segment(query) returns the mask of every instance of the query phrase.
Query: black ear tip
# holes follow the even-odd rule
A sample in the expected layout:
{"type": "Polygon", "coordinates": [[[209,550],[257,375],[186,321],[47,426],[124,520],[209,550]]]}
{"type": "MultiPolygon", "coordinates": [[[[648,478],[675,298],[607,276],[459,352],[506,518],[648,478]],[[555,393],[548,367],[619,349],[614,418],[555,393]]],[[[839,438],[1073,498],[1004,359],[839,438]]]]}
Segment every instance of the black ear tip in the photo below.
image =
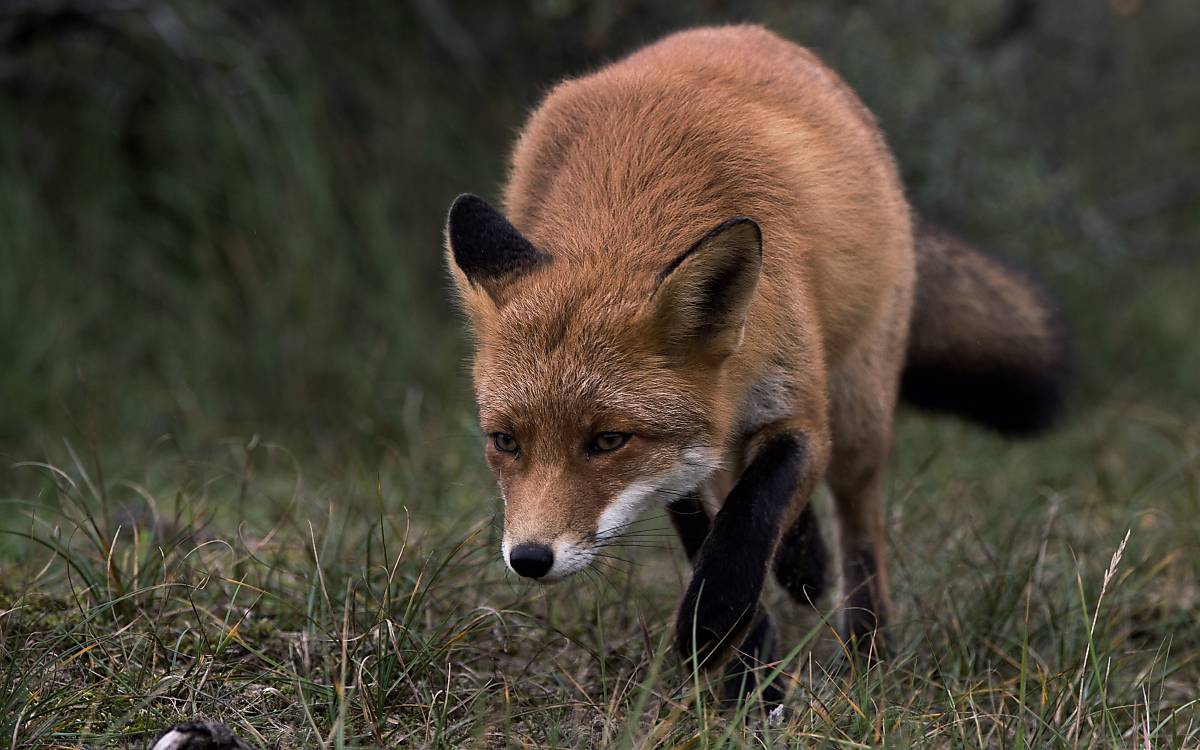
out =
{"type": "Polygon", "coordinates": [[[451,205],[447,220],[447,234],[454,261],[472,283],[498,283],[502,279],[514,277],[547,260],[548,256],[535,248],[499,211],[477,195],[465,193],[458,196],[451,205]]]}
{"type": "Polygon", "coordinates": [[[452,223],[469,215],[478,213],[482,210],[490,210],[491,206],[483,199],[476,195],[471,193],[462,193],[455,198],[450,207],[448,214],[448,221],[452,223]]]}

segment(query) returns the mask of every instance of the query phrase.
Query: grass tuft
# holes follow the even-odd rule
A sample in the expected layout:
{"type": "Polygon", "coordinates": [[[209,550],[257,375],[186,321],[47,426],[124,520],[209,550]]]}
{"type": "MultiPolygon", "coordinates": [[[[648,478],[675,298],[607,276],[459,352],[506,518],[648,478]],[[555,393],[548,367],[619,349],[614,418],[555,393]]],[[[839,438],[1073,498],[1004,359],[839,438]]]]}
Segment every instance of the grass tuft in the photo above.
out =
{"type": "Polygon", "coordinates": [[[101,471],[65,444],[61,460],[17,464],[27,494],[5,500],[7,568],[0,595],[0,637],[6,679],[0,688],[0,735],[15,745],[102,743],[138,747],[168,724],[197,716],[225,721],[245,738],[266,746],[580,746],[734,748],[802,742],[815,747],[1063,747],[1188,746],[1200,741],[1200,707],[1193,691],[1200,677],[1200,605],[1194,549],[1200,437],[1195,424],[1154,413],[1112,432],[1115,422],[1103,411],[1050,441],[1011,446],[954,425],[904,422],[893,479],[892,549],[897,601],[896,655],[883,665],[846,671],[826,608],[817,614],[789,605],[780,591],[768,593],[789,653],[770,669],[792,685],[783,710],[762,704],[758,694],[722,713],[711,685],[674,657],[668,621],[686,578],[686,563],[668,540],[664,517],[643,520],[626,558],[553,588],[530,587],[510,578],[496,558],[496,522],[479,502],[495,493],[481,470],[462,471],[472,446],[460,444],[416,467],[398,456],[313,482],[286,453],[263,441],[232,442],[190,460],[151,456],[138,472],[101,471]],[[1112,451],[1142,468],[1103,478],[1102,466],[1112,451]],[[1047,453],[1071,455],[1067,475],[1036,460],[1047,453]],[[1173,452],[1152,436],[1170,433],[1173,452]]]}

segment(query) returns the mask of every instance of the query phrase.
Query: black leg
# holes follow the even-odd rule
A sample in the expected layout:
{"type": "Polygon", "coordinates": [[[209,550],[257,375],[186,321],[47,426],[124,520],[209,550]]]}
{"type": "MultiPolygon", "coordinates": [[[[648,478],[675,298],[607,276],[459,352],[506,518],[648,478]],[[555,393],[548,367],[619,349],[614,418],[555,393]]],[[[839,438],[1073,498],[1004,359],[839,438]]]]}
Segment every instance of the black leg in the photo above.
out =
{"type": "Polygon", "coordinates": [[[788,433],[778,436],[766,444],[742,475],[713,521],[711,530],[697,553],[693,578],[681,603],[676,622],[676,643],[685,659],[698,658],[702,664],[715,665],[736,645],[754,620],[758,602],[783,515],[800,483],[805,450],[802,436],[788,433]]]}
{"type": "Polygon", "coordinates": [[[668,514],[684,547],[689,562],[694,562],[699,551],[710,530],[710,523],[698,493],[692,493],[672,501],[668,506],[668,514]]]}
{"type": "Polygon", "coordinates": [[[776,579],[796,602],[814,604],[825,591],[829,555],[821,536],[817,519],[811,503],[806,504],[798,518],[784,534],[775,555],[774,570],[776,579]]]}
{"type": "MultiPolygon", "coordinates": [[[[772,667],[767,666],[778,659],[778,636],[770,612],[761,609],[757,621],[751,627],[726,666],[720,689],[721,702],[732,708],[745,696],[753,692],[772,667]]],[[[693,493],[669,503],[668,513],[684,547],[688,560],[693,563],[711,528],[711,524],[698,493],[693,493]]],[[[762,702],[776,704],[782,701],[784,693],[783,676],[781,675],[761,690],[762,702]]]]}
{"type": "Polygon", "coordinates": [[[840,636],[851,655],[871,661],[886,657],[887,646],[883,620],[885,609],[878,588],[878,569],[875,555],[871,549],[845,550],[844,570],[846,585],[846,600],[840,636]]]}
{"type": "MultiPolygon", "coordinates": [[[[747,633],[734,655],[726,665],[721,688],[721,702],[728,706],[732,706],[759,686],[761,680],[765,680],[774,668],[774,663],[779,657],[778,637],[770,612],[761,610],[758,618],[747,633]]],[[[775,704],[782,702],[785,693],[784,675],[780,674],[769,684],[762,688],[761,698],[764,703],[775,704]]]]}

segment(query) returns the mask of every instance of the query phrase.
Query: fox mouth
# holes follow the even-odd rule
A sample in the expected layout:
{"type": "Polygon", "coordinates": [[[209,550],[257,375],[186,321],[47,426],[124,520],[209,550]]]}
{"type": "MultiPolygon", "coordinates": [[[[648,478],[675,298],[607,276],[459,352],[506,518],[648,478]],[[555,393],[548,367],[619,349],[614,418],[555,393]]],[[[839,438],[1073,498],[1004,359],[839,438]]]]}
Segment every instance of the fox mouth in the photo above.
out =
{"type": "Polygon", "coordinates": [[[582,535],[567,533],[550,543],[509,537],[507,533],[522,534],[523,529],[507,532],[502,547],[502,557],[512,572],[539,584],[552,584],[599,564],[611,566],[614,561],[623,561],[622,557],[609,550],[630,544],[636,547],[640,537],[635,525],[646,510],[661,504],[664,508],[672,501],[697,490],[708,477],[721,466],[719,452],[714,448],[694,447],[684,451],[672,469],[662,474],[633,481],[602,511],[593,529],[582,535]]]}
{"type": "Polygon", "coordinates": [[[561,557],[557,553],[554,565],[544,576],[534,579],[535,584],[548,585],[557,583],[571,577],[592,565],[596,560],[596,554],[594,548],[577,545],[570,545],[562,550],[561,557]]]}
{"type": "Polygon", "coordinates": [[[555,544],[555,563],[546,574],[533,580],[536,584],[545,585],[555,584],[606,561],[610,568],[614,561],[623,559],[612,554],[605,554],[606,548],[620,546],[624,533],[610,533],[606,535],[594,534],[579,542],[555,544]]]}
{"type": "Polygon", "coordinates": [[[553,557],[548,569],[532,564],[521,556],[521,547],[528,546],[524,544],[511,549],[507,540],[502,546],[502,557],[508,569],[526,581],[542,585],[554,584],[590,567],[598,558],[598,550],[603,544],[591,540],[582,542],[557,541],[551,545],[542,547],[547,557],[553,557]]]}

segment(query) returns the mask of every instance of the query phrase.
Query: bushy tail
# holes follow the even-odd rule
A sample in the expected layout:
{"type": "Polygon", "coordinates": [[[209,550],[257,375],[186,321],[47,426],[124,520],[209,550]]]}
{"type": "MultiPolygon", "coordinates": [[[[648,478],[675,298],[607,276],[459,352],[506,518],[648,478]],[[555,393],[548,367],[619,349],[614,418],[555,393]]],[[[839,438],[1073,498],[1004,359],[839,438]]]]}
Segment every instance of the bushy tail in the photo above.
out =
{"type": "Polygon", "coordinates": [[[954,235],[922,221],[916,232],[917,284],[907,357],[901,383],[901,398],[919,408],[952,413],[1012,436],[1034,435],[1052,426],[1062,414],[1071,370],[1066,338],[1057,309],[1044,293],[1024,275],[981,253],[954,235]]]}

